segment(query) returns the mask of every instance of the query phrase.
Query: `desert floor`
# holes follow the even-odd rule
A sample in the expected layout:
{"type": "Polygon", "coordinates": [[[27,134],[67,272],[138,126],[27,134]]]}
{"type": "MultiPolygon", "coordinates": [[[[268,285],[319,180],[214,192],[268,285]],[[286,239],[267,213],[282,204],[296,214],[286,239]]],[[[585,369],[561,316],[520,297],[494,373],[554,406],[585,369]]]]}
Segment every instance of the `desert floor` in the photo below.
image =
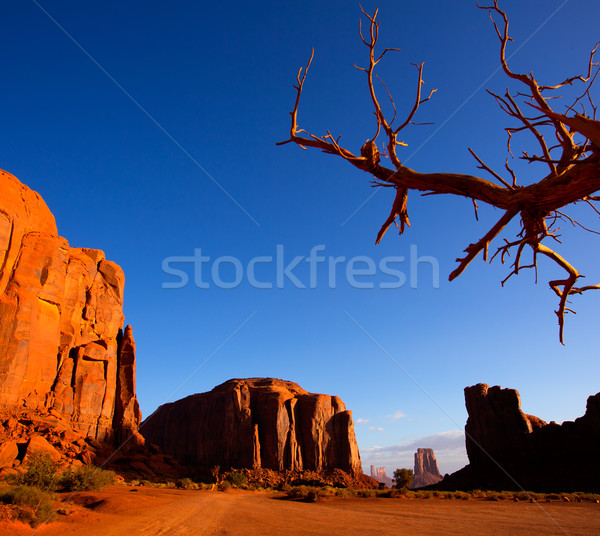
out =
{"type": "Polygon", "coordinates": [[[37,534],[41,536],[111,536],[258,535],[262,536],[277,535],[291,536],[300,535],[384,535],[388,534],[449,535],[595,535],[600,534],[600,505],[589,503],[535,503],[506,501],[429,499],[336,498],[314,503],[283,500],[281,494],[239,491],[219,492],[115,486],[99,492],[78,493],[72,499],[77,503],[69,516],[57,515],[50,524],[33,529],[21,524],[0,526],[0,534],[19,536],[37,534]]]}

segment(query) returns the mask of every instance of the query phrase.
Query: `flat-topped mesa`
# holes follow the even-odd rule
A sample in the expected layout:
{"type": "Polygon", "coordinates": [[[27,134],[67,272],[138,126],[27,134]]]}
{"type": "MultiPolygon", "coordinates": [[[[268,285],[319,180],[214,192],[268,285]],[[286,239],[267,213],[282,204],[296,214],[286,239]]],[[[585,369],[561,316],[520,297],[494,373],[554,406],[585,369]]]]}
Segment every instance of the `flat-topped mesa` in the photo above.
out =
{"type": "Polygon", "coordinates": [[[54,217],[40,196],[25,186],[9,173],[0,170],[0,401],[4,410],[53,410],[70,421],[74,428],[100,441],[109,442],[133,434],[136,444],[143,440],[137,431],[141,416],[135,395],[135,349],[130,326],[123,331],[124,318],[123,311],[124,273],[118,265],[105,259],[104,253],[98,250],[70,247],[66,239],[58,236],[54,217]]]}
{"type": "Polygon", "coordinates": [[[442,476],[439,471],[436,459],[432,448],[418,448],[414,456],[414,476],[412,488],[418,488],[434,484],[442,480],[442,476]]]}
{"type": "Polygon", "coordinates": [[[181,463],[192,466],[205,467],[270,469],[278,471],[289,470],[304,470],[319,471],[339,469],[355,475],[362,474],[362,470],[351,411],[347,411],[341,399],[335,396],[309,393],[293,382],[269,378],[231,379],[208,392],[192,395],[178,401],[160,406],[140,427],[147,442],[158,445],[164,452],[171,455],[181,463]]]}

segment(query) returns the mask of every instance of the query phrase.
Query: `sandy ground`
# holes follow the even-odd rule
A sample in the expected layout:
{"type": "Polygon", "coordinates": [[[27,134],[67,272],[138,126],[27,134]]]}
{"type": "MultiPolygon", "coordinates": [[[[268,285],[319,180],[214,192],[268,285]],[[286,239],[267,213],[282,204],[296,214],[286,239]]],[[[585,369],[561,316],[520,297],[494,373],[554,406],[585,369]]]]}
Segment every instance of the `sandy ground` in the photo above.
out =
{"type": "Polygon", "coordinates": [[[281,494],[241,491],[219,492],[114,486],[101,492],[79,493],[74,499],[77,503],[69,516],[56,516],[53,522],[34,530],[23,525],[0,526],[0,534],[8,536],[38,535],[43,536],[135,536],[239,535],[256,536],[282,535],[286,536],[307,535],[331,536],[344,535],[501,535],[600,535],[600,505],[589,503],[537,503],[477,500],[337,498],[315,503],[309,503],[283,500],[281,494]]]}

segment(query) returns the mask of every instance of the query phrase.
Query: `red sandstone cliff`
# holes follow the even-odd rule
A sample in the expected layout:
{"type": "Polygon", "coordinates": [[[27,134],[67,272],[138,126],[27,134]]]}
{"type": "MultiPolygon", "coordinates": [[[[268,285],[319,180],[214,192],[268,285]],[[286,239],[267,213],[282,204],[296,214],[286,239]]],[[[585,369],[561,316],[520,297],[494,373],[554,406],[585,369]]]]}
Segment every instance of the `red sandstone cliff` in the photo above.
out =
{"type": "Polygon", "coordinates": [[[269,378],[232,379],[209,392],[194,395],[159,407],[142,425],[141,430],[148,443],[155,444],[183,464],[201,467],[242,468],[260,468],[277,470],[303,470],[318,471],[338,469],[357,475],[363,473],[354,432],[352,416],[338,397],[320,394],[311,394],[292,382],[269,378]]]}
{"type": "Polygon", "coordinates": [[[130,326],[123,331],[123,304],[124,274],[119,266],[105,259],[103,251],[69,247],[68,241],[58,235],[54,217],[40,196],[19,182],[14,176],[0,170],[0,404],[5,412],[22,409],[52,411],[69,421],[75,429],[99,441],[110,442],[133,434],[136,442],[143,441],[137,430],[141,417],[135,393],[135,347],[130,326]]]}
{"type": "Polygon", "coordinates": [[[600,460],[597,455],[600,438],[600,393],[588,397],[585,415],[573,421],[567,421],[559,425],[553,422],[547,424],[539,418],[524,413],[521,409],[520,395],[517,390],[478,384],[465,389],[465,401],[469,417],[465,428],[467,453],[470,461],[468,466],[444,479],[440,486],[447,489],[524,489],[536,491],[600,491],[600,460]]]}

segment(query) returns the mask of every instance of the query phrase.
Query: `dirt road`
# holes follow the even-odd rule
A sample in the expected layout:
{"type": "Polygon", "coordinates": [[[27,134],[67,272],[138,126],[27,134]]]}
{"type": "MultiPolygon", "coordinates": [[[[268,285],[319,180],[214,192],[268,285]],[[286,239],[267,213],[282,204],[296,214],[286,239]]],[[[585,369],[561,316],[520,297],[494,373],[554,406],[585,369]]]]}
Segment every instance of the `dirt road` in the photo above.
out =
{"type": "Polygon", "coordinates": [[[8,532],[0,526],[0,533],[13,535],[37,534],[41,536],[192,536],[201,535],[258,536],[281,535],[287,536],[388,535],[410,534],[415,535],[560,535],[583,536],[600,534],[600,505],[588,503],[517,503],[506,501],[493,502],[483,500],[338,498],[316,503],[308,503],[282,500],[280,496],[272,493],[233,491],[224,493],[205,491],[135,488],[116,486],[101,492],[91,492],[80,494],[70,516],[57,516],[54,522],[36,530],[16,527],[8,532]]]}

